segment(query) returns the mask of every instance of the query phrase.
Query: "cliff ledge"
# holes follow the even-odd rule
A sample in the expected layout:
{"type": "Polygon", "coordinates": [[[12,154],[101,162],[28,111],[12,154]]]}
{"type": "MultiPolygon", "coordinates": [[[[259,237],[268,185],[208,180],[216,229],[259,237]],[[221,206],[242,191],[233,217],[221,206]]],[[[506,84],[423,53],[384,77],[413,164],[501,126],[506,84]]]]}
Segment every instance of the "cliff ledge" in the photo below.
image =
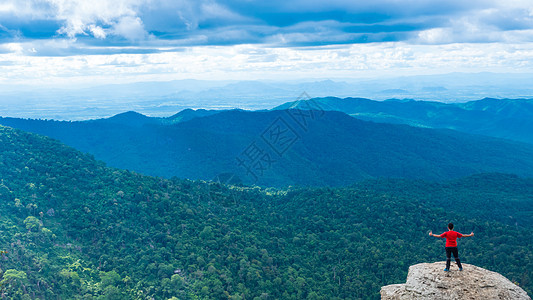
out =
{"type": "Polygon", "coordinates": [[[450,272],[443,272],[445,262],[427,263],[423,263],[411,266],[409,269],[406,283],[402,284],[398,284],[388,285],[381,288],[381,300],[427,299],[429,300],[455,299],[512,300],[531,299],[525,291],[500,274],[472,265],[463,263],[463,271],[459,271],[452,260],[452,267],[450,272]]]}

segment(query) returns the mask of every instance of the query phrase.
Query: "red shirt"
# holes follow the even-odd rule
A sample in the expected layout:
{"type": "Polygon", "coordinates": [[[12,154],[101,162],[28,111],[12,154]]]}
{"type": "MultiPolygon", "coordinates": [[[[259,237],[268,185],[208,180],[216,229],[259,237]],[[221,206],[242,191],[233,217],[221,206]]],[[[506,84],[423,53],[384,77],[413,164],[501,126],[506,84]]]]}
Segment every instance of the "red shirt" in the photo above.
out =
{"type": "Polygon", "coordinates": [[[452,230],[443,233],[439,236],[442,238],[446,238],[446,242],[445,247],[457,247],[457,238],[461,238],[463,235],[460,233],[452,230]]]}

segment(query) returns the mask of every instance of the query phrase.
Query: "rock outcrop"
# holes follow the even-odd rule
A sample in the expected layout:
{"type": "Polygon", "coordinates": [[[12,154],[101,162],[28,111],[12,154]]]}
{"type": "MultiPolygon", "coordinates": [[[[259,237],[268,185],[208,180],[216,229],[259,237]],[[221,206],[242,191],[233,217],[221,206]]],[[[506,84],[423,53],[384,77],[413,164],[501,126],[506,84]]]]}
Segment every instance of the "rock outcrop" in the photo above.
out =
{"type": "Polygon", "coordinates": [[[411,266],[408,272],[407,280],[405,284],[397,284],[385,286],[381,288],[381,300],[428,299],[428,300],[457,299],[475,299],[490,300],[494,299],[505,300],[518,300],[525,299],[532,300],[525,291],[500,274],[476,266],[463,263],[463,271],[459,271],[453,264],[450,272],[443,271],[446,262],[438,262],[434,263],[423,263],[411,266]]]}

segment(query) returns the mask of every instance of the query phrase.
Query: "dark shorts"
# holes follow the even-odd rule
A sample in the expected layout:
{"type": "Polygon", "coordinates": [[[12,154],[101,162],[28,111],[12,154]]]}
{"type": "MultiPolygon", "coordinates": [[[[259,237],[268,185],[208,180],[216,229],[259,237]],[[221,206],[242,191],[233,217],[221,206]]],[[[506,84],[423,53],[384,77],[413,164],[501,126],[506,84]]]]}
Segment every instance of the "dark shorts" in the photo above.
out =
{"type": "Polygon", "coordinates": [[[453,254],[454,258],[458,258],[458,248],[456,247],[445,247],[446,251],[446,255],[447,259],[451,259],[451,255],[453,254]]]}

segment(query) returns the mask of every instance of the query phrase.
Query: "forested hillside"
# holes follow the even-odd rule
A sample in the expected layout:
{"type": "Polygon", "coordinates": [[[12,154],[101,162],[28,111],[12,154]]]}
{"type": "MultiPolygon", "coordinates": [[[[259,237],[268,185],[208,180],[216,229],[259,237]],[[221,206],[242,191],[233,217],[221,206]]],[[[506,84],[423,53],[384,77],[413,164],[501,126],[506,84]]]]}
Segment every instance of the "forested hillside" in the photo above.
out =
{"type": "Polygon", "coordinates": [[[83,152],[90,153],[111,166],[156,176],[211,180],[222,174],[230,174],[246,184],[255,184],[266,186],[286,187],[290,185],[311,186],[345,186],[359,180],[382,177],[439,180],[447,180],[484,172],[503,172],[533,177],[533,146],[526,144],[487,137],[470,135],[450,130],[423,129],[402,125],[377,123],[358,120],[340,112],[309,111],[297,110],[260,112],[235,111],[216,112],[210,111],[185,112],[173,118],[166,119],[166,123],[131,112],[103,120],[80,122],[62,122],[38,120],[0,119],[0,123],[55,138],[83,152]],[[181,118],[188,121],[172,123],[181,118]],[[193,118],[197,114],[207,116],[193,118]]]}
{"type": "Polygon", "coordinates": [[[487,174],[441,183],[407,180],[371,180],[343,188],[262,189],[255,187],[238,187],[198,181],[161,179],[106,167],[89,156],[47,138],[0,126],[0,201],[1,293],[9,299],[229,299],[378,299],[380,286],[404,281],[409,264],[444,259],[443,241],[427,236],[428,231],[444,231],[447,222],[454,221],[459,232],[475,231],[475,237],[459,241],[462,261],[497,271],[532,293],[533,249],[532,210],[533,180],[500,174],[487,174]]]}
{"type": "Polygon", "coordinates": [[[361,98],[347,98],[325,97],[312,99],[308,101],[288,102],[274,109],[300,108],[305,110],[318,107],[330,111],[340,111],[362,120],[398,124],[405,124],[413,126],[428,128],[446,128],[473,134],[478,134],[530,143],[533,143],[533,99],[494,99],[490,98],[464,103],[447,103],[426,101],[404,100],[393,99],[384,101],[377,101],[361,98]]]}

